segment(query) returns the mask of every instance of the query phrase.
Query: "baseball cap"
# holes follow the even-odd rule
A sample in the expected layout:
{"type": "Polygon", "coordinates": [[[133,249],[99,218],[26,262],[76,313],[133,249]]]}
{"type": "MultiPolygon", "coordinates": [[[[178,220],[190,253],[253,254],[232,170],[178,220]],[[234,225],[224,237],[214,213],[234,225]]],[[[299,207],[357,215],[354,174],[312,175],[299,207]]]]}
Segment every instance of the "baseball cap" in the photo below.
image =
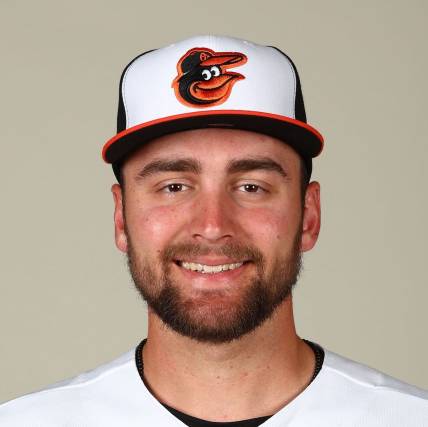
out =
{"type": "Polygon", "coordinates": [[[310,177],[312,169],[312,159],[323,150],[323,137],[318,131],[307,123],[299,75],[293,62],[286,54],[277,48],[230,37],[206,35],[193,37],[162,48],[146,52],[133,59],[125,68],[120,79],[117,125],[117,134],[105,143],[102,154],[105,161],[112,164],[115,175],[119,179],[120,165],[127,156],[145,143],[167,134],[188,130],[204,128],[230,128],[257,132],[280,139],[297,151],[303,159],[310,177]]]}

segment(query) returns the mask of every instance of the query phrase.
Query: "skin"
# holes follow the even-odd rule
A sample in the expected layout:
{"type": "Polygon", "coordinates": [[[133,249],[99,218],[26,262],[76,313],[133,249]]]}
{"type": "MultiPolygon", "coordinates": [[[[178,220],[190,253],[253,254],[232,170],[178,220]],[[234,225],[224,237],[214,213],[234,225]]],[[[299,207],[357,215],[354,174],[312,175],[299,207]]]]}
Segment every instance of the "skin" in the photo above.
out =
{"type": "MultiPolygon", "coordinates": [[[[116,245],[122,252],[127,253],[130,238],[138,260],[149,260],[158,276],[162,274],[158,257],[165,245],[186,242],[217,248],[231,242],[254,245],[262,252],[266,260],[266,270],[271,271],[274,260],[290,251],[297,231],[301,226],[300,250],[309,251],[316,243],[320,227],[320,187],[316,181],[307,186],[303,207],[300,191],[300,160],[295,151],[275,138],[251,132],[225,129],[201,129],[168,135],[151,142],[132,154],[123,165],[124,188],[115,183],[112,188],[115,205],[114,219],[116,245]],[[142,178],[138,173],[154,159],[196,159],[201,165],[201,172],[158,172],[142,178]],[[258,170],[230,173],[226,169],[230,160],[259,157],[272,159],[282,167],[287,176],[271,170],[258,170]],[[165,187],[171,184],[184,184],[179,187],[165,187]],[[126,211],[123,206],[124,192],[126,196],[126,211]],[[249,187],[244,184],[253,184],[259,187],[249,187]]],[[[236,340],[225,343],[200,342],[181,335],[166,326],[149,307],[148,340],[143,352],[145,378],[155,396],[163,402],[190,415],[212,421],[230,421],[272,415],[301,393],[310,381],[315,363],[312,351],[297,335],[293,317],[291,295],[274,311],[273,315],[258,328],[236,340]]],[[[171,273],[180,290],[186,297],[200,305],[206,316],[201,321],[211,322],[210,310],[218,304],[224,307],[239,304],[239,299],[255,272],[251,262],[220,278],[215,275],[190,274],[171,262],[171,273]]],[[[206,264],[217,265],[219,258],[204,258],[206,264]]]]}

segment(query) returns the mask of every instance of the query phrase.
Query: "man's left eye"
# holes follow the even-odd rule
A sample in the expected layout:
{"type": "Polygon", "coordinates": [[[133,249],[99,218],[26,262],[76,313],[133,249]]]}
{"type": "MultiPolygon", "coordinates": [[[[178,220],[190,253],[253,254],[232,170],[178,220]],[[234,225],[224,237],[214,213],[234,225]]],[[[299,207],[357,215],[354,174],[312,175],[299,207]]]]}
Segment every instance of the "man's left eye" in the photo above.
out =
{"type": "Polygon", "coordinates": [[[263,192],[264,190],[263,188],[256,184],[248,183],[249,184],[244,184],[238,187],[244,189],[240,191],[250,193],[256,193],[263,192]]]}

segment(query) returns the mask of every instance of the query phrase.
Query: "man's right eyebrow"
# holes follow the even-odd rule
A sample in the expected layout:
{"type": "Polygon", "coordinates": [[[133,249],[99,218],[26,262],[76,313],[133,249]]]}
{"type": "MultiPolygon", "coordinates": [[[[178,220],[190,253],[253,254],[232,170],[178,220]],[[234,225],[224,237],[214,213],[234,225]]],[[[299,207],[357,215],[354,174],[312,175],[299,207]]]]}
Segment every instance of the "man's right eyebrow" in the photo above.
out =
{"type": "Polygon", "coordinates": [[[200,174],[202,168],[199,162],[193,159],[183,158],[181,159],[163,159],[155,160],[151,162],[144,166],[142,170],[137,174],[136,179],[140,180],[152,175],[163,172],[190,172],[196,174],[200,174]]]}

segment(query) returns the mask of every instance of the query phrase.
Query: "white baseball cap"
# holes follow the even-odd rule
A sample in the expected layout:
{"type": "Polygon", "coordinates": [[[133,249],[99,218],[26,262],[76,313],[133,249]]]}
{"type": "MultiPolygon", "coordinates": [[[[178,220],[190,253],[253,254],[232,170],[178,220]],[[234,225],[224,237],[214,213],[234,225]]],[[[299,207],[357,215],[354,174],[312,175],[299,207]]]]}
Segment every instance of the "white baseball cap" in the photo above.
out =
{"type": "Polygon", "coordinates": [[[312,159],[323,150],[323,138],[319,132],[307,123],[300,82],[296,67],[287,55],[275,47],[263,46],[236,38],[206,35],[190,38],[166,47],[146,52],[138,56],[128,64],[122,74],[120,82],[117,134],[104,145],[102,154],[105,161],[112,164],[117,177],[121,162],[134,150],[146,142],[167,134],[186,130],[215,127],[240,129],[266,134],[284,141],[298,152],[304,160],[310,176],[312,165],[312,159]]]}

